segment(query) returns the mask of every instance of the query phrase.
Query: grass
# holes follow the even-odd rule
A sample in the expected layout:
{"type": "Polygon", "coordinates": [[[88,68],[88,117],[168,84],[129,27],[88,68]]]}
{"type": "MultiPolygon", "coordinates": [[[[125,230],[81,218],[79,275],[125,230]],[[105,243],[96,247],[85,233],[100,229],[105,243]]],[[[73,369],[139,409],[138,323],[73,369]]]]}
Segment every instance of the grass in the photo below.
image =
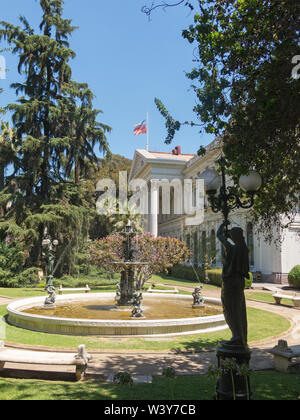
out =
{"type": "MultiPolygon", "coordinates": [[[[230,334],[229,330],[213,333],[197,334],[171,338],[163,341],[151,341],[151,337],[146,339],[136,338],[123,338],[118,341],[113,340],[109,338],[97,337],[87,337],[47,334],[34,332],[15,327],[5,324],[6,338],[6,342],[37,346],[44,346],[54,348],[76,348],[84,342],[89,350],[113,350],[118,351],[135,350],[158,351],[182,351],[207,348],[214,348],[221,339],[230,339],[230,334]]],[[[290,328],[290,323],[287,319],[273,313],[252,308],[248,308],[249,338],[249,343],[262,340],[282,334],[290,328]]],[[[14,298],[18,298],[45,295],[44,289],[31,289],[27,288],[19,289],[6,289],[0,288],[0,295],[14,298]]],[[[162,284],[180,286],[189,286],[193,287],[197,284],[187,280],[180,281],[166,276],[153,276],[151,282],[155,284],[162,284]]],[[[92,289],[92,292],[105,292],[114,291],[117,287],[104,284],[92,289]]],[[[260,293],[247,291],[247,297],[264,299],[272,296],[267,293],[260,293]]],[[[205,290],[220,290],[215,286],[205,284],[203,293],[205,294],[205,290]]],[[[0,308],[0,316],[5,317],[7,313],[5,305],[0,308]]],[[[185,294],[189,292],[180,291],[185,294]]]]}
{"type": "MultiPolygon", "coordinates": [[[[31,380],[0,379],[0,400],[113,400],[134,400],[138,401],[161,400],[170,400],[170,396],[169,383],[167,378],[159,377],[153,377],[153,384],[135,384],[131,387],[91,381],[81,383],[59,382],[54,382],[31,380]]],[[[284,374],[272,371],[255,372],[251,377],[251,384],[254,400],[295,400],[299,399],[300,393],[300,379],[299,375],[294,375],[284,374]]],[[[215,393],[215,382],[202,375],[200,376],[180,376],[175,379],[174,392],[174,400],[212,400],[215,393]]]]}
{"type": "MultiPolygon", "coordinates": [[[[150,282],[156,284],[158,283],[166,285],[175,286],[189,287],[189,288],[193,289],[198,286],[199,286],[199,282],[194,282],[190,280],[174,278],[174,277],[162,275],[155,275],[151,278],[150,282]]],[[[208,284],[202,284],[204,283],[200,284],[203,286],[203,290],[214,290],[219,289],[220,291],[220,288],[216,286],[208,284]]]]}
{"type": "MultiPolygon", "coordinates": [[[[40,296],[46,296],[46,293],[47,294],[43,288],[24,288],[20,289],[16,288],[0,288],[0,296],[2,297],[15,298],[22,298],[40,296]]],[[[98,285],[100,286],[91,288],[91,293],[102,292],[112,292],[116,290],[116,286],[110,285],[98,285]]],[[[68,294],[79,293],[83,293],[81,292],[67,292],[68,294]]]]}
{"type": "MultiPolygon", "coordinates": [[[[246,291],[246,295],[247,299],[249,299],[263,302],[268,303],[275,303],[273,296],[274,293],[256,292],[250,291],[246,291]]],[[[291,300],[286,299],[282,299],[280,303],[288,306],[294,306],[291,300]]]]}
{"type": "Polygon", "coordinates": [[[41,288],[0,288],[0,296],[2,297],[15,298],[22,298],[45,295],[45,291],[41,288]]]}
{"type": "MultiPolygon", "coordinates": [[[[185,287],[190,287],[191,290],[200,284],[193,282],[187,280],[180,280],[170,277],[162,275],[154,275],[145,287],[150,287],[150,284],[163,284],[167,287],[157,286],[157,289],[166,290],[172,289],[172,286],[185,287]]],[[[0,288],[0,296],[12,298],[19,298],[32,297],[36,296],[45,295],[44,288],[0,288]]],[[[91,288],[91,292],[112,291],[116,290],[116,286],[111,283],[116,282],[117,281],[103,278],[99,278],[98,284],[96,283],[94,275],[91,278],[87,277],[82,277],[81,281],[79,277],[76,281],[80,284],[84,285],[89,284],[91,288]],[[89,279],[91,280],[89,283],[89,279]]],[[[215,290],[219,288],[215,286],[204,284],[204,290],[215,290]]],[[[67,287],[73,287],[72,285],[67,287]]]]}

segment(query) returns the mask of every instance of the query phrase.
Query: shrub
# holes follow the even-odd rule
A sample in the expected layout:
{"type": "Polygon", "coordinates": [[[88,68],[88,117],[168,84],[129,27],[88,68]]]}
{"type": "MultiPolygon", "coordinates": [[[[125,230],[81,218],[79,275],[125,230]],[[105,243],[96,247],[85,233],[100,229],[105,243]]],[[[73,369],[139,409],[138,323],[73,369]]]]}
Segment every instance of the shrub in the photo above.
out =
{"type": "Polygon", "coordinates": [[[249,275],[249,279],[246,278],[245,281],[245,287],[246,289],[250,289],[252,285],[253,281],[253,275],[250,271],[249,275]]]}
{"type": "Polygon", "coordinates": [[[211,269],[207,270],[207,275],[209,280],[209,284],[215,285],[221,287],[222,285],[222,270],[221,268],[219,269],[211,269]]]}
{"type": "Polygon", "coordinates": [[[288,280],[290,285],[295,287],[300,288],[300,265],[295,265],[297,266],[293,267],[288,276],[288,280]]]}
{"type": "MultiPolygon", "coordinates": [[[[132,243],[136,250],[134,257],[138,261],[146,262],[147,264],[142,265],[139,269],[135,271],[135,286],[137,290],[142,290],[144,285],[154,274],[167,273],[170,268],[174,266],[182,263],[188,260],[190,256],[190,252],[185,243],[175,238],[155,237],[148,233],[144,233],[133,238],[132,243]]],[[[118,234],[114,234],[97,241],[91,242],[89,249],[91,262],[97,267],[104,268],[110,272],[122,272],[125,268],[120,264],[111,264],[111,262],[123,262],[125,258],[124,237],[118,234]]]]}
{"type": "Polygon", "coordinates": [[[27,270],[23,271],[26,260],[26,252],[23,248],[22,244],[17,242],[13,242],[9,243],[5,242],[0,242],[0,286],[5,287],[12,287],[12,288],[26,285],[27,283],[32,284],[38,282],[37,273],[38,269],[34,268],[27,270]],[[36,275],[35,277],[34,272],[36,275]]]}
{"type": "MultiPolygon", "coordinates": [[[[222,287],[222,270],[221,268],[219,269],[212,269],[208,270],[209,285],[210,284],[211,284],[222,287]]],[[[245,281],[245,287],[246,289],[250,289],[252,285],[253,281],[253,276],[251,272],[249,272],[249,279],[246,278],[245,281]]]]}
{"type": "MultiPolygon", "coordinates": [[[[176,278],[190,280],[194,282],[196,281],[205,282],[205,274],[203,268],[198,267],[194,268],[190,266],[177,265],[169,270],[169,275],[176,278]],[[198,281],[195,271],[197,272],[199,279],[198,281]]],[[[222,287],[222,268],[217,268],[213,269],[207,269],[208,284],[217,285],[215,286],[222,287]]],[[[253,277],[252,273],[249,273],[250,277],[249,279],[245,279],[245,285],[246,289],[251,288],[253,281],[253,277]]]]}
{"type": "Polygon", "coordinates": [[[41,269],[36,267],[32,267],[25,270],[18,274],[14,274],[10,271],[6,271],[0,268],[0,286],[3,287],[17,288],[26,287],[37,287],[39,281],[38,272],[41,269]]]}
{"type": "Polygon", "coordinates": [[[115,374],[113,378],[113,383],[120,385],[124,385],[131,386],[133,385],[133,379],[132,375],[128,372],[120,372],[116,374],[115,374]]]}
{"type": "Polygon", "coordinates": [[[197,281],[203,282],[204,280],[204,272],[203,268],[197,267],[187,266],[181,265],[177,265],[169,269],[169,275],[176,278],[180,279],[189,280],[195,282],[199,282],[197,281]]]}
{"type": "Polygon", "coordinates": [[[15,276],[15,278],[17,282],[18,287],[25,287],[23,286],[30,287],[36,287],[40,281],[38,275],[39,270],[40,272],[40,268],[35,267],[31,267],[27,269],[26,269],[19,274],[20,275],[15,276]]]}

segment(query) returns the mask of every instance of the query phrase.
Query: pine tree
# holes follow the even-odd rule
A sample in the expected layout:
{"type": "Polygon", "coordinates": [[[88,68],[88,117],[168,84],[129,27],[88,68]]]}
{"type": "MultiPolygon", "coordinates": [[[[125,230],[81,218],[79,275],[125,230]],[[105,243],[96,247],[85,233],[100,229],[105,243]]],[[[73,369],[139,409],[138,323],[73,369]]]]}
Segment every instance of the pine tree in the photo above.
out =
{"type": "Polygon", "coordinates": [[[75,52],[71,50],[68,40],[75,29],[70,19],[63,19],[63,0],[40,0],[42,20],[37,34],[24,16],[20,18],[21,26],[14,26],[6,22],[0,22],[0,39],[6,40],[19,59],[18,71],[25,77],[24,83],[16,83],[12,85],[18,97],[18,102],[7,106],[7,110],[11,112],[16,135],[15,143],[18,148],[18,158],[14,175],[7,180],[14,183],[14,188],[10,187],[9,193],[6,198],[12,203],[10,210],[0,222],[0,236],[10,234],[24,243],[28,251],[28,265],[41,263],[41,244],[45,226],[51,236],[59,239],[60,243],[58,253],[71,243],[70,250],[65,257],[69,260],[63,264],[69,273],[74,263],[73,258],[76,251],[76,245],[87,235],[90,207],[87,203],[84,188],[79,185],[80,173],[89,162],[94,162],[96,157],[94,149],[97,143],[102,151],[108,153],[109,149],[105,135],[111,128],[96,121],[99,111],[93,109],[93,95],[86,84],[80,84],[73,82],[70,62],[75,56],[75,52]],[[74,167],[76,175],[76,183],[69,177],[74,167]]]}

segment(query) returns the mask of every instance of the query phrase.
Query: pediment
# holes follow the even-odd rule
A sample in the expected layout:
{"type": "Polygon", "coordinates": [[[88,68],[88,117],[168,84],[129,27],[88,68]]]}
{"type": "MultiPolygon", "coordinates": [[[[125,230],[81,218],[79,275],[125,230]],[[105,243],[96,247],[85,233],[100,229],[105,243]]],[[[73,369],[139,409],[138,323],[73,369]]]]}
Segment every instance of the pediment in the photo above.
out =
{"type": "Polygon", "coordinates": [[[134,179],[135,177],[140,171],[145,164],[146,163],[142,156],[140,155],[136,152],[134,157],[132,166],[130,174],[130,179],[134,179]]]}

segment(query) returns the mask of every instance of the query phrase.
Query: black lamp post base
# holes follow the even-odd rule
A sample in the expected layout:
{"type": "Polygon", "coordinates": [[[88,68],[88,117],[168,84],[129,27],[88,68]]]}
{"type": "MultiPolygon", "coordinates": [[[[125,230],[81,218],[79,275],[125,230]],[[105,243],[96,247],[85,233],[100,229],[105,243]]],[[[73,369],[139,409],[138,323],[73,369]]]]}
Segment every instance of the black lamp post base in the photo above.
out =
{"type": "Polygon", "coordinates": [[[230,344],[230,342],[222,341],[217,347],[218,368],[220,369],[220,376],[217,383],[216,394],[217,392],[217,400],[252,400],[252,394],[250,385],[249,370],[251,355],[250,349],[243,346],[230,344]]]}

